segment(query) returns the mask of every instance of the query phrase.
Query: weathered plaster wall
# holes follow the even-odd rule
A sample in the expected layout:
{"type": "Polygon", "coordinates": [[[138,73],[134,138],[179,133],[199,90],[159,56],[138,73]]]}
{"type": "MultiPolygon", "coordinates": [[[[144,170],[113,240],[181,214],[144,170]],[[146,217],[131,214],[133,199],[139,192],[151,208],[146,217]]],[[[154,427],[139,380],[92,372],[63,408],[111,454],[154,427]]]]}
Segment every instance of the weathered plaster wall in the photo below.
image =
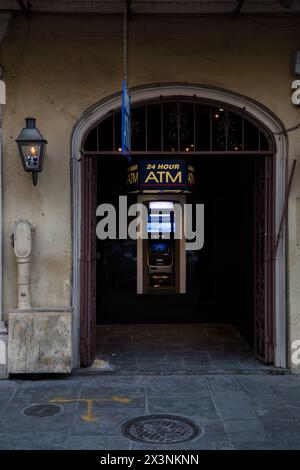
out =
{"type": "MultiPolygon", "coordinates": [[[[34,15],[30,24],[23,14],[13,17],[8,34],[2,45],[1,62],[7,87],[7,105],[4,123],[4,158],[3,167],[4,191],[4,312],[16,306],[16,264],[10,242],[13,220],[21,215],[36,225],[32,264],[32,301],[35,306],[69,305],[71,296],[71,276],[70,136],[75,122],[83,111],[97,101],[120,90],[122,75],[121,17],[69,17],[49,15],[34,15]],[[14,140],[24,124],[24,116],[36,116],[38,127],[49,142],[44,169],[39,178],[37,187],[33,187],[30,176],[23,172],[14,140]]],[[[191,82],[212,85],[234,91],[255,99],[272,110],[288,128],[300,122],[300,109],[291,104],[292,61],[295,50],[299,49],[299,18],[240,18],[234,22],[229,18],[149,18],[136,17],[131,24],[130,84],[134,86],[157,82],[191,82]]],[[[296,199],[299,195],[300,165],[297,169],[291,194],[289,216],[289,299],[291,340],[300,339],[300,250],[296,237],[300,238],[300,227],[296,227],[296,199]]],[[[289,134],[289,161],[299,157],[299,129],[289,134]]]]}

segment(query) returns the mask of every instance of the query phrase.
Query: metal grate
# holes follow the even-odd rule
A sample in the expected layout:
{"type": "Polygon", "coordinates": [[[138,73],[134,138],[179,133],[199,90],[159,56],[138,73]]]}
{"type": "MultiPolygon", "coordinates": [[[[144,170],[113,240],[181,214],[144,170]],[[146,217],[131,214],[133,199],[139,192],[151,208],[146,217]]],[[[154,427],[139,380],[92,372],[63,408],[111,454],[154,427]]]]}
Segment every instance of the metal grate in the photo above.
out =
{"type": "Polygon", "coordinates": [[[186,418],[178,416],[160,414],[156,415],[153,415],[143,416],[137,417],[124,423],[121,430],[123,435],[127,438],[134,441],[151,444],[169,444],[185,442],[195,439],[200,433],[200,438],[204,433],[204,427],[199,428],[190,420],[186,418]]]}
{"type": "Polygon", "coordinates": [[[62,408],[58,405],[44,404],[38,404],[40,405],[36,405],[28,407],[23,411],[23,414],[30,417],[37,417],[41,418],[46,417],[53,416],[61,412],[62,408]]]}

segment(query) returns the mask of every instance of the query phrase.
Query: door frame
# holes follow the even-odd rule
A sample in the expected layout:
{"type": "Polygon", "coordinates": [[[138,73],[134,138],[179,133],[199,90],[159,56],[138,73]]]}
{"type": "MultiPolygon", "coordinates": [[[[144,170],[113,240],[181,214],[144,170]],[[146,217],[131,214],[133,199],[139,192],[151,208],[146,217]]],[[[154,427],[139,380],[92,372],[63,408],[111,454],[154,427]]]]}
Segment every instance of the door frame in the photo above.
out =
{"type": "MultiPolygon", "coordinates": [[[[256,101],[246,97],[227,90],[202,85],[167,83],[134,88],[130,91],[132,103],[148,100],[154,100],[162,96],[188,96],[197,99],[211,100],[220,104],[233,106],[247,114],[255,120],[258,126],[263,125],[273,137],[275,144],[274,162],[275,168],[275,234],[278,230],[285,197],[287,150],[287,139],[282,122],[268,109],[256,101]]],[[[81,171],[82,145],[84,136],[94,125],[111,111],[121,107],[121,94],[120,92],[98,102],[84,112],[74,127],[71,138],[71,180],[72,202],[72,252],[73,256],[72,279],[73,333],[73,367],[80,367],[80,307],[82,300],[80,294],[80,268],[82,258],[81,243],[81,209],[82,205],[81,196],[81,171]]],[[[287,367],[287,342],[286,327],[287,323],[286,314],[287,310],[286,287],[286,231],[284,228],[279,245],[275,262],[275,338],[274,365],[278,367],[287,367]]]]}

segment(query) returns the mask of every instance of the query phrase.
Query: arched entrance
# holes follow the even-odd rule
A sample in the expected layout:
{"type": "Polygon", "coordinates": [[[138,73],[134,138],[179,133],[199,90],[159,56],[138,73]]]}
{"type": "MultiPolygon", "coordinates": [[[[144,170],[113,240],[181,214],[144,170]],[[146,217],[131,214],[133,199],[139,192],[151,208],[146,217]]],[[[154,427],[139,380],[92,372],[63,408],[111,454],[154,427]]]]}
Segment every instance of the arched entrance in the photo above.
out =
{"type": "MultiPolygon", "coordinates": [[[[278,224],[284,196],[284,161],[285,143],[282,133],[282,126],[272,114],[253,101],[226,91],[188,85],[169,85],[163,85],[136,89],[132,91],[132,101],[140,115],[144,113],[144,123],[152,119],[149,113],[150,106],[160,106],[160,118],[158,114],[154,122],[163,122],[164,107],[176,103],[177,111],[183,106],[193,114],[194,130],[197,111],[203,114],[203,126],[208,125],[205,135],[206,143],[204,148],[200,146],[195,130],[189,149],[194,156],[235,154],[235,158],[255,154],[258,163],[255,183],[257,187],[256,209],[262,211],[257,219],[262,221],[256,231],[256,257],[264,260],[257,263],[255,271],[256,335],[256,352],[259,357],[278,366],[285,366],[285,351],[284,244],[282,240],[275,263],[271,256],[275,231],[278,224]],[[257,142],[255,146],[247,141],[248,137],[257,128],[257,142]],[[215,122],[221,133],[213,137],[215,122]],[[237,133],[238,127],[239,139],[232,138],[232,134],[237,133]],[[230,123],[235,116],[235,131],[230,123]],[[272,195],[276,183],[276,198],[272,195]]],[[[95,248],[89,234],[94,232],[95,227],[90,222],[95,210],[95,204],[90,197],[96,173],[94,156],[103,152],[107,155],[118,153],[118,139],[114,132],[117,127],[120,95],[116,95],[87,111],[75,128],[72,139],[73,213],[73,261],[74,351],[74,363],[79,366],[79,322],[81,316],[81,351],[84,350],[82,363],[87,365],[93,354],[93,342],[95,322],[95,278],[91,269],[95,248]],[[113,138],[111,142],[99,142],[99,126],[106,126],[105,136],[110,135],[108,129],[111,125],[113,138]],[[90,227],[85,236],[80,230],[80,224],[90,227]]],[[[171,152],[176,155],[187,151],[186,142],[179,138],[174,147],[167,148],[175,142],[168,142],[168,138],[163,139],[163,130],[156,148],[152,147],[146,129],[144,138],[136,143],[138,152],[171,152]]]]}

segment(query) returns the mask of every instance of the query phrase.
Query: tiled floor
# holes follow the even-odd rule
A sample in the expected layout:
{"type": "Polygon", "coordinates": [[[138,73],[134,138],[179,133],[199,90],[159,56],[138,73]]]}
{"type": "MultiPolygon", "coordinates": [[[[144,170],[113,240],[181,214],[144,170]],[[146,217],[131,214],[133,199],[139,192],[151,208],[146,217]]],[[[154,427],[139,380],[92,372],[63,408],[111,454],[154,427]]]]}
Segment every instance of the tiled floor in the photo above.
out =
{"type": "Polygon", "coordinates": [[[272,366],[266,365],[255,359],[253,351],[236,329],[229,325],[201,324],[176,324],[172,325],[156,324],[151,325],[135,324],[133,325],[106,325],[97,327],[97,358],[91,370],[132,373],[213,373],[219,371],[233,372],[246,371],[264,371],[273,370],[272,366]]]}

